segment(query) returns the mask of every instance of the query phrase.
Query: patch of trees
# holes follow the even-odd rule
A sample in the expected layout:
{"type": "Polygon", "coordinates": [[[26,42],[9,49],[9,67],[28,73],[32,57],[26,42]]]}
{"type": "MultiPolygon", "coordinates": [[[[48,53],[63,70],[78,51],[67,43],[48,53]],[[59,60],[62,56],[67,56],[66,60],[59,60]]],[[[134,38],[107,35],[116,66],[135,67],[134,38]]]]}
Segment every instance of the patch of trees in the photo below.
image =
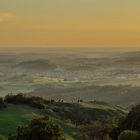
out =
{"type": "Polygon", "coordinates": [[[28,96],[30,95],[19,93],[21,94],[14,95],[10,95],[10,94],[4,97],[6,98],[3,100],[7,103],[18,104],[23,104],[28,105],[35,108],[41,109],[45,109],[50,101],[44,99],[40,97],[28,96]]]}
{"type": "Polygon", "coordinates": [[[4,98],[0,98],[0,108],[2,108],[6,107],[6,105],[3,99],[4,98]]]}
{"type": "Polygon", "coordinates": [[[140,140],[140,105],[135,106],[137,107],[132,108],[132,109],[128,114],[125,119],[122,120],[118,128],[120,131],[119,140],[140,140]]]}
{"type": "Polygon", "coordinates": [[[127,129],[136,131],[140,131],[140,105],[136,105],[138,106],[132,108],[132,109],[123,121],[122,121],[120,126],[121,130],[126,130],[127,129]]]}
{"type": "Polygon", "coordinates": [[[108,137],[110,137],[111,140],[140,140],[140,105],[135,106],[137,107],[132,108],[132,109],[125,118],[117,123],[117,120],[116,123],[107,121],[102,120],[98,120],[89,124],[85,125],[84,125],[80,128],[81,140],[104,140],[108,137]]]}
{"type": "Polygon", "coordinates": [[[109,139],[109,133],[110,133],[112,129],[116,127],[117,120],[113,118],[111,121],[103,120],[100,119],[89,124],[81,126],[80,129],[81,136],[80,137],[81,140],[102,140],[109,139]]]}
{"type": "Polygon", "coordinates": [[[13,136],[9,136],[9,139],[7,140],[65,140],[64,135],[63,137],[63,133],[62,131],[57,124],[55,124],[51,119],[50,121],[49,117],[44,117],[46,118],[36,119],[32,120],[28,126],[22,126],[18,127],[17,132],[17,134],[13,136]]]}
{"type": "Polygon", "coordinates": [[[140,105],[135,106],[137,107],[132,108],[132,109],[128,114],[119,124],[117,129],[111,131],[111,134],[110,132],[112,140],[140,140],[140,105]],[[118,139],[114,139],[114,137],[116,138],[118,139]]]}

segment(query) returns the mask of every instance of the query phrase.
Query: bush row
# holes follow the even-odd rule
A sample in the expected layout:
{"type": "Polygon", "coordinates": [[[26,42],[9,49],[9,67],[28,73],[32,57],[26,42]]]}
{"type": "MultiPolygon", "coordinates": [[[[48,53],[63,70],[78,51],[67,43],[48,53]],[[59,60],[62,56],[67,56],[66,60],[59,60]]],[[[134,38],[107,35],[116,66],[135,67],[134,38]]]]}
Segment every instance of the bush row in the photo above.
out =
{"type": "Polygon", "coordinates": [[[40,97],[38,97],[30,96],[26,94],[21,93],[16,95],[12,95],[10,94],[5,96],[4,101],[4,102],[14,104],[23,104],[28,105],[35,108],[41,109],[45,109],[50,102],[50,101],[44,99],[40,97]]]}

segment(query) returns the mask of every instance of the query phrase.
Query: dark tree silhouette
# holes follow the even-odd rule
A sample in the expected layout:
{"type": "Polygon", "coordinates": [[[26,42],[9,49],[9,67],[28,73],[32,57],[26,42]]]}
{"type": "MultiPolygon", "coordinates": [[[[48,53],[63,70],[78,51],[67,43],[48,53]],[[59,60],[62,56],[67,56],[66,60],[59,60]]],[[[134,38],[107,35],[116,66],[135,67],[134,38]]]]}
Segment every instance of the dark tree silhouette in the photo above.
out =
{"type": "Polygon", "coordinates": [[[18,127],[17,134],[17,135],[9,137],[9,140],[65,140],[65,137],[64,139],[63,134],[59,127],[51,120],[50,121],[49,117],[44,117],[46,118],[36,119],[32,120],[30,124],[27,126],[18,127]]]}

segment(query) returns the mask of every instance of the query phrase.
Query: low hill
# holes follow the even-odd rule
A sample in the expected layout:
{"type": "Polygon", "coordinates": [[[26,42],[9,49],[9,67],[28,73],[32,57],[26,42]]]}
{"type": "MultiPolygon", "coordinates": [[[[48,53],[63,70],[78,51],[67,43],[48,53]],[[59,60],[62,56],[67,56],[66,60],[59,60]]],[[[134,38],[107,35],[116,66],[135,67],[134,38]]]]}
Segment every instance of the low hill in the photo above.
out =
{"type": "Polygon", "coordinates": [[[110,119],[114,117],[120,118],[124,116],[125,115],[125,111],[117,107],[115,107],[103,102],[89,102],[71,103],[57,102],[53,102],[47,105],[49,106],[45,109],[38,109],[30,107],[26,105],[22,105],[18,104],[17,105],[11,104],[7,104],[7,107],[5,108],[0,109],[0,134],[7,136],[11,134],[15,133],[17,126],[27,124],[31,119],[42,117],[46,115],[51,117],[54,121],[56,121],[64,131],[67,140],[78,140],[77,135],[78,131],[76,125],[80,125],[85,124],[91,121],[98,120],[96,119],[103,118],[110,119]]]}

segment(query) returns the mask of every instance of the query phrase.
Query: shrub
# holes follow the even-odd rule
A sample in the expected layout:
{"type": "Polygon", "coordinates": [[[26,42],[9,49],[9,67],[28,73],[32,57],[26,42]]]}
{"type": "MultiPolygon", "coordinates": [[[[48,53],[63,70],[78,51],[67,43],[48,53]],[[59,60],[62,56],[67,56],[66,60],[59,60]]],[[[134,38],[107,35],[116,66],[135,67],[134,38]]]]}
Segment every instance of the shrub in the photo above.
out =
{"type": "Polygon", "coordinates": [[[25,104],[35,108],[41,109],[45,109],[46,108],[48,103],[50,102],[40,97],[29,96],[25,94],[19,93],[21,94],[13,95],[9,95],[5,96],[5,102],[15,104],[25,104]]]}
{"type": "Polygon", "coordinates": [[[126,130],[122,132],[119,137],[119,140],[140,140],[140,136],[138,132],[129,130],[126,130]]]}
{"type": "Polygon", "coordinates": [[[44,117],[46,118],[36,119],[32,120],[30,124],[27,126],[23,126],[18,128],[17,133],[17,135],[10,137],[9,136],[9,140],[65,140],[65,137],[64,139],[63,134],[59,127],[51,120],[50,121],[49,117],[44,117]]]}
{"type": "Polygon", "coordinates": [[[85,125],[82,127],[80,129],[82,135],[82,139],[85,138],[87,140],[92,140],[97,139],[102,140],[108,135],[109,135],[110,132],[112,128],[112,125],[108,122],[102,120],[98,120],[90,124],[85,125]]]}
{"type": "Polygon", "coordinates": [[[6,138],[4,136],[0,135],[0,140],[6,140],[6,138]]]}

